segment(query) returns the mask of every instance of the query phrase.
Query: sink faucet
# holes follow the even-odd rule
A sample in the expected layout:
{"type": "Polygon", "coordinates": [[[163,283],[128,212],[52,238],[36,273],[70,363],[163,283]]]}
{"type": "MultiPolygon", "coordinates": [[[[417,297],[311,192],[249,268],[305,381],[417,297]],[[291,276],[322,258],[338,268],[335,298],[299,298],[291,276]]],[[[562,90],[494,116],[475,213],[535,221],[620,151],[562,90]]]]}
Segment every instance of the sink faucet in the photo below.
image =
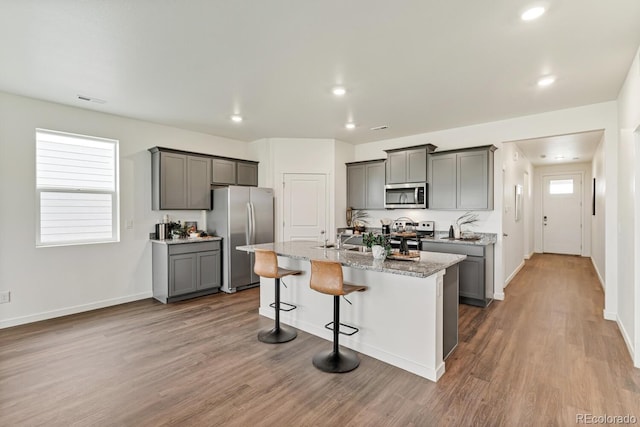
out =
{"type": "Polygon", "coordinates": [[[342,241],[343,232],[341,232],[338,234],[338,238],[336,242],[336,249],[342,249],[342,245],[344,244],[353,238],[359,235],[355,234],[353,234],[345,239],[346,240],[342,241]]]}

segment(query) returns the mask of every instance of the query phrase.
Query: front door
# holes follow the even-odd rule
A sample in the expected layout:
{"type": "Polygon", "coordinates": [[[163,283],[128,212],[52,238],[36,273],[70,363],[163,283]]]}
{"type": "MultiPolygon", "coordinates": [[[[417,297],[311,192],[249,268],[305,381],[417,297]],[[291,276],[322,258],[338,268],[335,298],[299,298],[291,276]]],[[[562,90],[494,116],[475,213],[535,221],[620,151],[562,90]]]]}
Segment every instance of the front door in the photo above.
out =
{"type": "Polygon", "coordinates": [[[581,174],[567,174],[565,175],[555,175],[543,176],[543,252],[563,254],[580,255],[582,251],[582,179],[581,174]]]}
{"type": "MultiPolygon", "coordinates": [[[[327,176],[323,174],[284,174],[283,201],[283,235],[284,241],[295,240],[320,240],[322,231],[327,231],[327,196],[326,192],[327,186],[327,176]]],[[[334,240],[327,234],[327,239],[334,240]]]]}

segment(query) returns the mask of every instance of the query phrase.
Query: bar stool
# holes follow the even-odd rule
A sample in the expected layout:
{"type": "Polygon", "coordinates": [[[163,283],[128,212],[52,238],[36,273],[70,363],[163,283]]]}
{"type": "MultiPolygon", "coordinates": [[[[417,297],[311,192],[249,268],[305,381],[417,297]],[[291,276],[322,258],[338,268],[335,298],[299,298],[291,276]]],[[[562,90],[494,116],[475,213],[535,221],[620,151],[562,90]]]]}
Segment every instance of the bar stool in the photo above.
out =
{"type": "Polygon", "coordinates": [[[341,373],[352,371],[359,366],[360,361],[356,353],[349,349],[339,349],[339,333],[350,336],[360,331],[356,328],[340,323],[340,298],[353,292],[366,290],[366,286],[344,283],[341,263],[331,261],[311,260],[311,267],[310,288],[316,291],[334,296],[334,320],[324,326],[328,329],[333,330],[333,349],[322,351],[313,356],[313,365],[324,372],[341,373]],[[348,333],[340,331],[340,326],[344,326],[353,332],[348,333]]]}
{"type": "Polygon", "coordinates": [[[279,268],[277,262],[277,257],[276,252],[262,249],[255,249],[255,256],[254,271],[258,276],[275,279],[275,302],[269,305],[275,309],[275,326],[271,329],[260,331],[258,335],[259,341],[274,344],[287,342],[293,340],[298,335],[295,330],[285,327],[280,326],[280,311],[290,311],[296,308],[294,305],[280,302],[280,279],[285,276],[302,274],[301,270],[291,270],[279,268]],[[290,307],[287,309],[281,309],[281,303],[290,307]]]}

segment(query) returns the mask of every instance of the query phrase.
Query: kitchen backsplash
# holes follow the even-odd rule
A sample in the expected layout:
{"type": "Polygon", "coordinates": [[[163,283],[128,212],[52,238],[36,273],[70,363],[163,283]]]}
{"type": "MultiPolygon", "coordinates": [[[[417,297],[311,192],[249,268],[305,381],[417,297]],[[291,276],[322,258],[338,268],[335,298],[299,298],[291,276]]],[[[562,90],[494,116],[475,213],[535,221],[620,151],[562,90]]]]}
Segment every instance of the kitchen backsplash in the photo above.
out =
{"type": "MultiPolygon", "coordinates": [[[[366,219],[369,227],[381,228],[380,218],[389,218],[392,220],[402,217],[408,217],[415,221],[426,220],[431,221],[435,221],[435,229],[438,231],[447,231],[454,221],[466,212],[462,211],[446,211],[423,209],[396,209],[392,210],[366,210],[370,217],[366,219]]],[[[464,228],[465,231],[490,232],[496,233],[500,228],[499,219],[499,213],[496,209],[492,211],[472,211],[478,215],[478,221],[475,227],[464,228]]]]}

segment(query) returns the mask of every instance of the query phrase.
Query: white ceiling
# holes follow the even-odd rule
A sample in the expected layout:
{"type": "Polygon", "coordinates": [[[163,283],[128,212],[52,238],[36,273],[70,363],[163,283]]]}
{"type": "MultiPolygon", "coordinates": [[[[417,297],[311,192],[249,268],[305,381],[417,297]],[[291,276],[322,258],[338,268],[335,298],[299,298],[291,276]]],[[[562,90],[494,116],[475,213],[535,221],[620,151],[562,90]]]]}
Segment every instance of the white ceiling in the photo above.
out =
{"type": "Polygon", "coordinates": [[[595,151],[603,137],[604,130],[597,130],[571,134],[554,136],[516,141],[514,142],[533,166],[543,166],[564,163],[574,163],[591,162],[593,158],[595,151]]]}
{"type": "Polygon", "coordinates": [[[560,109],[616,99],[640,41],[640,0],[548,0],[548,12],[538,21],[524,23],[518,17],[534,1],[496,0],[489,2],[462,0],[415,0],[411,1],[365,0],[253,0],[130,0],[0,0],[0,90],[8,92],[247,141],[268,137],[334,138],[355,144],[560,109]],[[535,85],[539,76],[550,73],[559,76],[555,84],[542,90],[535,85]],[[331,94],[332,86],[343,83],[349,92],[339,100],[331,94]],[[103,99],[105,104],[77,100],[77,94],[103,99]],[[228,120],[233,113],[241,113],[246,119],[240,124],[228,120]],[[344,129],[345,122],[352,120],[358,125],[353,131],[344,129]],[[370,131],[372,126],[389,125],[388,130],[370,131]]]}

